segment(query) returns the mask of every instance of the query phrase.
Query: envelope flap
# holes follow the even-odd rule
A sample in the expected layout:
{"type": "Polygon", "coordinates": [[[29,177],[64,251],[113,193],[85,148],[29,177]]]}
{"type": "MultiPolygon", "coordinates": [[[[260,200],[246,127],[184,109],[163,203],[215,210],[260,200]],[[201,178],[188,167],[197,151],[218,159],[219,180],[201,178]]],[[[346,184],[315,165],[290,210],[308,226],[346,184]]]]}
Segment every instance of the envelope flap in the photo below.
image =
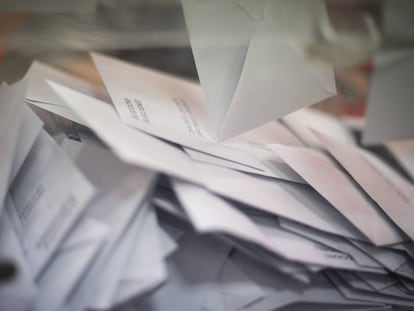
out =
{"type": "Polygon", "coordinates": [[[320,82],[295,54],[283,38],[277,37],[265,23],[261,23],[258,27],[250,42],[243,69],[232,101],[222,125],[219,133],[221,140],[233,136],[281,117],[291,112],[322,100],[332,95],[328,93],[320,82]]]}
{"type": "Polygon", "coordinates": [[[183,0],[182,3],[192,49],[198,74],[207,102],[210,120],[216,137],[219,127],[228,109],[239,80],[250,39],[255,30],[255,23],[245,10],[237,2],[216,0],[211,1],[183,0]]]}

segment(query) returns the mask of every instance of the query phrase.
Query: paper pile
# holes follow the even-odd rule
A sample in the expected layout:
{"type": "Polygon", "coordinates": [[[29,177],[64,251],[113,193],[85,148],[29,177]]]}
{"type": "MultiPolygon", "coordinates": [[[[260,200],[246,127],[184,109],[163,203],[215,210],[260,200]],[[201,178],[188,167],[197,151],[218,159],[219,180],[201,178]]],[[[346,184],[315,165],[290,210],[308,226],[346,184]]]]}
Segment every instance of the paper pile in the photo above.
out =
{"type": "Polygon", "coordinates": [[[26,78],[17,85],[1,85],[0,186],[2,209],[0,232],[0,259],[12,260],[19,270],[12,281],[0,283],[0,310],[74,310],[97,309],[138,310],[321,310],[389,310],[392,306],[414,308],[414,231],[411,220],[414,216],[414,187],[375,156],[358,147],[340,123],[329,116],[306,109],[219,143],[210,135],[209,118],[199,84],[93,53],[93,59],[110,96],[96,90],[93,86],[40,63],[34,63],[26,78]],[[61,124],[76,132],[76,140],[54,134],[50,119],[36,117],[31,108],[43,115],[46,111],[54,118],[63,117],[61,124]]]}

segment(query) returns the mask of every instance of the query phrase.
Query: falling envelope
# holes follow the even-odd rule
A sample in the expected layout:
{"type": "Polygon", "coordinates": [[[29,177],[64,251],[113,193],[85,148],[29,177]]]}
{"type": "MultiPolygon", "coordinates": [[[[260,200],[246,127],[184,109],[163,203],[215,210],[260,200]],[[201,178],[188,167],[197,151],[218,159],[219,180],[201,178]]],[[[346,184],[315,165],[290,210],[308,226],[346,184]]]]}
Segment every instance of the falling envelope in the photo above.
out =
{"type": "Polygon", "coordinates": [[[304,54],[307,43],[311,41],[315,27],[317,17],[326,14],[322,1],[280,1],[218,0],[209,1],[195,0],[182,0],[185,18],[198,73],[207,102],[210,121],[216,138],[225,139],[261,125],[304,107],[336,94],[336,90],[333,71],[330,65],[309,63],[304,54]]]}

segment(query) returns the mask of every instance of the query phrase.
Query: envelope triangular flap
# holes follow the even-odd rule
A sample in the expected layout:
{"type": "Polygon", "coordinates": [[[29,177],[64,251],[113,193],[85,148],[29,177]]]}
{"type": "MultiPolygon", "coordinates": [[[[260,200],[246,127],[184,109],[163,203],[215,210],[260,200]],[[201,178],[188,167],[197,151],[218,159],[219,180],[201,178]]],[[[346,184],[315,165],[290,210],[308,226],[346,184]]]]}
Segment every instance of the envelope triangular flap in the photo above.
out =
{"type": "Polygon", "coordinates": [[[255,29],[255,23],[243,8],[234,1],[213,0],[209,1],[191,0],[182,0],[183,8],[197,70],[208,105],[210,120],[217,135],[217,130],[221,124],[230,104],[240,76],[249,43],[255,29]]]}
{"type": "Polygon", "coordinates": [[[231,104],[223,123],[221,130],[221,138],[229,137],[279,118],[293,111],[322,100],[331,95],[327,93],[317,78],[304,66],[302,61],[293,53],[291,48],[281,40],[276,39],[270,30],[265,24],[260,24],[249,46],[242,73],[231,104]]]}
{"type": "Polygon", "coordinates": [[[322,1],[267,1],[264,12],[264,19],[256,22],[256,29],[250,41],[249,46],[235,92],[219,132],[219,139],[227,138],[256,127],[308,105],[315,103],[335,94],[336,92],[333,70],[328,64],[310,63],[305,54],[307,44],[312,41],[315,24],[315,20],[319,14],[326,14],[322,1]]]}

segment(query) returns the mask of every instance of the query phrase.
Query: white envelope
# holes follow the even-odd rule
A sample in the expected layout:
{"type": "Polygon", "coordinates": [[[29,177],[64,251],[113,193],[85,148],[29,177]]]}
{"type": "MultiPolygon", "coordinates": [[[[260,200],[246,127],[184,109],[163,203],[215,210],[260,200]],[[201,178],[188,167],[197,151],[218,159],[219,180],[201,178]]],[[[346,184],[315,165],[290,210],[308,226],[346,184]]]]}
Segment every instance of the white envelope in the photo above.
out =
{"type": "Polygon", "coordinates": [[[34,300],[34,310],[43,311],[49,310],[52,311],[57,310],[62,307],[65,301],[74,287],[91,264],[94,257],[101,247],[108,232],[108,228],[104,225],[96,221],[89,218],[84,218],[71,233],[67,239],[51,261],[48,266],[37,281],[38,288],[38,292],[34,300]]]}
{"type": "MultiPolygon", "coordinates": [[[[234,208],[231,204],[201,188],[175,180],[172,180],[176,192],[182,202],[182,206],[196,230],[202,233],[226,233],[230,236],[234,236],[239,240],[247,241],[265,248],[271,251],[276,251],[266,240],[265,236],[253,222],[241,212],[234,208]],[[211,206],[221,207],[212,210],[211,206]]],[[[292,275],[301,281],[306,283],[306,274],[303,278],[303,273],[309,270],[302,264],[286,260],[280,257],[270,256],[266,252],[267,260],[279,270],[287,274],[292,275]]],[[[244,251],[251,253],[257,257],[257,247],[251,252],[249,248],[242,244],[244,251]]],[[[259,256],[259,259],[264,260],[263,252],[259,256]]]]}
{"type": "Polygon", "coordinates": [[[111,106],[103,102],[54,83],[49,82],[52,88],[65,100],[67,104],[81,116],[93,131],[124,161],[132,164],[142,166],[196,182],[200,182],[198,175],[188,156],[182,151],[142,132],[133,129],[122,123],[111,106]],[[174,165],[171,165],[173,160],[174,165]]]}
{"type": "Polygon", "coordinates": [[[403,231],[412,239],[414,236],[414,229],[411,220],[414,216],[414,186],[382,161],[372,154],[356,146],[351,145],[339,142],[327,135],[318,132],[314,132],[316,136],[336,159],[348,172],[352,177],[363,189],[381,208],[393,221],[403,231]]]}
{"type": "Polygon", "coordinates": [[[324,231],[344,236],[356,238],[361,238],[361,234],[351,225],[345,222],[342,216],[324,199],[320,195],[307,185],[297,184],[274,180],[267,180],[255,178],[232,170],[221,167],[198,163],[194,163],[198,170],[206,187],[213,192],[247,205],[252,208],[271,214],[284,217],[310,226],[324,231]]]}
{"type": "Polygon", "coordinates": [[[173,185],[178,197],[197,230],[201,232],[219,232],[227,234],[255,244],[260,246],[274,254],[290,260],[310,264],[356,270],[359,269],[358,265],[346,254],[329,249],[300,236],[283,230],[279,228],[273,217],[266,216],[260,217],[248,217],[233,207],[228,203],[222,199],[213,195],[204,189],[182,182],[174,181],[173,185]],[[331,256],[334,252],[335,256],[331,256]]]}
{"type": "Polygon", "coordinates": [[[221,139],[233,136],[281,117],[295,110],[320,101],[336,93],[333,71],[330,66],[323,64],[313,64],[305,60],[304,51],[307,43],[312,39],[315,20],[319,14],[326,14],[323,1],[251,1],[237,0],[217,1],[182,0],[184,13],[196,66],[208,105],[210,118],[215,136],[221,139]]]}
{"type": "MultiPolygon", "coordinates": [[[[374,205],[355,186],[345,173],[336,167],[333,161],[320,151],[305,148],[282,146],[278,145],[273,147],[276,153],[298,173],[314,188],[323,196],[343,215],[371,241],[377,245],[382,245],[396,243],[406,240],[406,238],[392,222],[374,205]]],[[[362,170],[361,174],[366,174],[362,170]]]]}
{"type": "MultiPolygon", "coordinates": [[[[234,166],[243,165],[264,171],[263,175],[296,181],[301,180],[293,171],[285,172],[288,168],[279,168],[281,163],[263,163],[253,155],[245,148],[237,148],[240,141],[260,144],[281,142],[295,145],[301,143],[284,126],[275,121],[244,134],[240,137],[221,145],[213,142],[209,137],[191,137],[187,131],[188,123],[183,122],[181,115],[167,113],[170,102],[151,101],[147,109],[155,106],[153,113],[149,115],[154,122],[151,126],[146,128],[142,122],[129,122],[130,112],[124,114],[124,96],[121,102],[117,101],[119,93],[124,94],[123,88],[128,87],[135,90],[134,86],[129,84],[118,87],[119,81],[124,82],[125,70],[129,72],[134,71],[141,83],[148,83],[150,91],[155,87],[151,85],[160,85],[160,89],[155,88],[153,96],[161,96],[164,92],[175,88],[171,87],[165,90],[166,81],[173,85],[187,85],[190,90],[197,87],[188,82],[149,70],[123,63],[94,53],[93,57],[114,98],[115,106],[120,114],[121,119],[126,123],[160,137],[187,146],[189,152],[198,150],[202,156],[212,155],[226,161],[235,162],[234,166]],[[165,128],[172,127],[171,131],[165,132],[165,128]],[[116,76],[119,71],[120,77],[116,76]],[[183,134],[183,125],[185,129],[183,134]]],[[[96,87],[58,70],[39,63],[34,63],[29,74],[32,80],[27,96],[32,105],[83,125],[87,126],[86,122],[79,117],[46,83],[46,79],[54,81],[94,98],[103,98],[109,102],[103,95],[97,93],[96,87]]],[[[191,101],[191,106],[185,106],[191,118],[197,123],[203,111],[203,107],[198,105],[198,101],[191,101]]],[[[189,93],[187,89],[178,88],[175,92],[189,93]]],[[[142,93],[149,90],[141,88],[142,93]]]]}
{"type": "Polygon", "coordinates": [[[123,122],[129,125],[173,141],[182,140],[197,142],[212,142],[213,140],[208,130],[208,118],[201,87],[197,83],[144,67],[127,63],[107,56],[93,53],[92,58],[111,97],[113,103],[123,122]]]}
{"type": "Polygon", "coordinates": [[[131,64],[99,54],[92,54],[92,57],[111,96],[112,100],[122,122],[147,133],[178,144],[206,153],[253,167],[262,167],[259,161],[251,155],[227,145],[217,143],[208,132],[209,125],[206,108],[201,88],[198,84],[153,70],[131,64]]]}

